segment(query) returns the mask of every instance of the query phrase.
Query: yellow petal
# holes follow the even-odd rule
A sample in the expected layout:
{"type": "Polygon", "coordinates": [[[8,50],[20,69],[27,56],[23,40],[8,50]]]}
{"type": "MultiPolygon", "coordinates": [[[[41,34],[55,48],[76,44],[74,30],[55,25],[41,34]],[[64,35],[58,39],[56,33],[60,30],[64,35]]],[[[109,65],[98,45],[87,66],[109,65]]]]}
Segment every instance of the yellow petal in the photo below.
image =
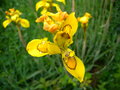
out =
{"type": "Polygon", "coordinates": [[[42,22],[47,18],[49,17],[45,14],[44,14],[35,20],[37,21],[35,22],[42,22]]]}
{"type": "Polygon", "coordinates": [[[52,6],[56,7],[56,9],[59,13],[61,10],[58,4],[54,3],[52,3],[52,6]]]}
{"type": "Polygon", "coordinates": [[[75,55],[73,51],[69,49],[66,50],[66,51],[62,53],[62,55],[63,63],[67,71],[81,82],[83,81],[85,72],[85,68],[83,62],[76,56],[75,55]],[[71,55],[71,53],[72,53],[72,54],[71,55]]]}
{"type": "Polygon", "coordinates": [[[90,18],[92,17],[90,13],[86,12],[85,15],[86,16],[90,18]]]}
{"type": "Polygon", "coordinates": [[[20,19],[20,23],[22,27],[26,28],[30,27],[30,24],[28,20],[26,19],[20,19]]]}
{"type": "Polygon", "coordinates": [[[54,37],[54,43],[56,43],[60,48],[64,50],[65,49],[71,44],[73,43],[72,38],[73,37],[69,37],[71,36],[67,33],[63,31],[59,31],[59,33],[58,31],[54,37]]]}
{"type": "Polygon", "coordinates": [[[3,27],[5,28],[11,23],[11,19],[8,19],[3,22],[3,27]]]}
{"type": "Polygon", "coordinates": [[[92,17],[91,14],[86,12],[84,15],[85,16],[79,17],[78,16],[78,21],[82,23],[80,24],[87,24],[90,18],[92,17]]]}
{"type": "Polygon", "coordinates": [[[62,2],[64,4],[65,4],[65,0],[57,0],[55,1],[62,2]]]}
{"type": "Polygon", "coordinates": [[[42,15],[46,13],[47,13],[47,8],[43,8],[43,10],[41,12],[42,15]]]}
{"type": "Polygon", "coordinates": [[[63,24],[61,30],[64,31],[65,31],[71,35],[69,36],[73,36],[76,32],[78,27],[78,22],[75,16],[75,13],[71,13],[67,18],[65,22],[63,24]],[[66,27],[67,27],[67,28],[66,29],[66,27]]]}
{"type": "Polygon", "coordinates": [[[48,52],[50,55],[53,54],[60,54],[61,52],[60,48],[55,44],[54,43],[50,43],[48,46],[48,52]]]}
{"type": "Polygon", "coordinates": [[[26,49],[31,56],[40,57],[41,57],[48,54],[50,55],[55,54],[60,54],[61,52],[60,48],[55,44],[50,42],[51,41],[47,41],[47,38],[43,38],[45,39],[35,39],[29,42],[26,49]]]}
{"type": "Polygon", "coordinates": [[[44,22],[44,24],[43,29],[49,32],[54,33],[57,29],[58,31],[58,27],[60,27],[56,24],[49,24],[48,22],[44,22]]]}
{"type": "Polygon", "coordinates": [[[54,14],[55,13],[49,13],[49,17],[50,15],[52,18],[53,19],[58,22],[59,22],[63,23],[61,22],[66,19],[68,16],[67,12],[63,12],[61,11],[54,14]]]}
{"type": "Polygon", "coordinates": [[[79,22],[80,20],[81,24],[87,24],[88,22],[88,20],[89,18],[85,16],[81,17],[79,17],[78,20],[79,22]]]}
{"type": "Polygon", "coordinates": [[[40,1],[36,3],[36,11],[38,11],[38,9],[42,7],[44,4],[44,2],[42,1],[40,1]]]}
{"type": "Polygon", "coordinates": [[[43,38],[45,39],[35,39],[29,42],[27,45],[26,49],[31,56],[37,57],[41,57],[48,54],[49,53],[44,53],[39,50],[38,47],[41,43],[43,43],[47,41],[47,38],[43,38]]]}

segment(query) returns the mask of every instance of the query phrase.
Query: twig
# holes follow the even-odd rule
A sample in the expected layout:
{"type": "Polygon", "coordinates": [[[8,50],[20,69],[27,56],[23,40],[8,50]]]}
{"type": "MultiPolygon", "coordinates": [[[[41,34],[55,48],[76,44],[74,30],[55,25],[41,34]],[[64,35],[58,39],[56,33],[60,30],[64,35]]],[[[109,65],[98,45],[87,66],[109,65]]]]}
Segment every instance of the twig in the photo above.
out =
{"type": "Polygon", "coordinates": [[[21,32],[20,27],[19,25],[16,25],[18,32],[19,38],[22,43],[24,47],[26,47],[26,43],[21,32]]]}
{"type": "Polygon", "coordinates": [[[72,12],[75,12],[75,0],[72,0],[72,12]]]}

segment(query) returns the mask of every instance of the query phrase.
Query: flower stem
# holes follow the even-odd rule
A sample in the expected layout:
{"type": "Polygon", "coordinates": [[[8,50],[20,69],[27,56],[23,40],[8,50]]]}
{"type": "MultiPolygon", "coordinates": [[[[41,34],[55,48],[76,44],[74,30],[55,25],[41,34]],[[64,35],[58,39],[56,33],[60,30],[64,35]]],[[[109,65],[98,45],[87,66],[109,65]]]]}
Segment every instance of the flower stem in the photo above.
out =
{"type": "Polygon", "coordinates": [[[76,11],[75,10],[75,0],[72,0],[72,12],[76,11]]]}
{"type": "Polygon", "coordinates": [[[87,40],[86,37],[87,39],[86,34],[86,25],[84,25],[83,28],[84,32],[83,30],[84,34],[84,37],[82,50],[82,58],[83,60],[86,50],[86,44],[87,40]]]}
{"type": "Polygon", "coordinates": [[[22,33],[20,29],[20,26],[18,25],[16,25],[18,32],[19,38],[22,43],[24,47],[26,47],[26,43],[23,37],[22,33]]]}

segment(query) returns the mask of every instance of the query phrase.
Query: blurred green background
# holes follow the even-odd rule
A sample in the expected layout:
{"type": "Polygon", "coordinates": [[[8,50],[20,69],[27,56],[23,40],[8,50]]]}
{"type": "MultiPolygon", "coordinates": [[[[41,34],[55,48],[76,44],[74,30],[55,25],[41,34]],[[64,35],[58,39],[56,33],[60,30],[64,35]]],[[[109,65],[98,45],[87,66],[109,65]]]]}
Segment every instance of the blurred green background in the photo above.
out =
{"type": "MultiPolygon", "coordinates": [[[[27,43],[33,39],[38,38],[48,37],[52,41],[53,36],[49,32],[43,31],[41,23],[35,23],[36,18],[40,16],[40,13],[35,11],[35,4],[40,0],[1,0],[0,3],[0,90],[115,90],[120,90],[120,1],[118,0],[75,0],[75,8],[76,16],[83,16],[85,12],[91,13],[92,17],[90,20],[89,25],[87,31],[87,47],[85,55],[82,59],[85,65],[86,69],[85,79],[83,83],[79,83],[79,81],[71,76],[65,69],[62,63],[61,57],[58,55],[45,56],[40,58],[35,58],[29,55],[22,45],[19,39],[17,29],[14,24],[10,24],[6,29],[3,28],[2,23],[5,19],[5,14],[4,12],[10,8],[14,8],[19,10],[23,13],[21,17],[28,19],[31,25],[28,29],[21,28],[24,38],[27,43]]],[[[81,58],[82,49],[83,35],[83,31],[79,24],[78,30],[74,38],[74,43],[69,47],[75,51],[77,56],[81,58]]],[[[72,11],[72,0],[66,0],[66,5],[59,3],[63,10],[69,13],[73,12],[72,11]]]]}

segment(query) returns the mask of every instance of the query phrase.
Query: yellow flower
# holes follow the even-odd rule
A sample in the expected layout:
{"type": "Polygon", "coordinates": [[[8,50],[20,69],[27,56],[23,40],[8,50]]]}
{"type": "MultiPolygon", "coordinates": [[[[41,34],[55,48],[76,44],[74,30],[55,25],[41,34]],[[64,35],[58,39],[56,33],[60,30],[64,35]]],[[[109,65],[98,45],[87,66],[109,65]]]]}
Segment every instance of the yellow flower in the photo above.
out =
{"type": "Polygon", "coordinates": [[[43,8],[43,11],[42,9],[41,14],[43,14],[47,13],[48,9],[52,7],[55,7],[57,11],[61,11],[61,10],[58,4],[52,2],[52,0],[42,0],[36,3],[36,11],[40,10],[39,9],[39,8],[43,8]]]}
{"type": "Polygon", "coordinates": [[[75,54],[73,50],[68,49],[68,46],[73,43],[73,41],[72,39],[77,30],[78,26],[78,22],[75,16],[75,13],[71,13],[69,16],[66,12],[59,12],[55,14],[46,12],[48,13],[44,14],[35,21],[38,22],[43,22],[44,24],[44,29],[50,32],[54,32],[56,31],[55,35],[53,39],[54,43],[51,43],[51,42],[46,39],[48,38],[40,39],[35,39],[28,43],[27,48],[26,48],[29,54],[36,57],[41,57],[45,55],[60,54],[62,55],[62,60],[65,67],[67,71],[81,82],[83,81],[84,76],[85,72],[85,68],[83,63],[75,54]]]}
{"type": "Polygon", "coordinates": [[[47,41],[47,38],[42,38],[44,39],[35,39],[29,42],[27,45],[26,49],[31,56],[37,57],[41,57],[45,55],[49,55],[48,54],[50,55],[55,54],[60,54],[61,52],[60,48],[55,44],[50,42],[51,41],[47,41]]]}
{"type": "Polygon", "coordinates": [[[86,12],[84,16],[82,17],[78,17],[78,21],[82,23],[80,24],[87,24],[89,20],[92,16],[88,13],[86,12]]]}
{"type": "Polygon", "coordinates": [[[3,27],[6,28],[11,22],[15,22],[17,24],[21,24],[22,27],[27,28],[30,26],[29,21],[26,19],[24,19],[20,18],[21,12],[19,10],[15,10],[14,8],[10,9],[8,10],[10,11],[6,11],[6,19],[8,19],[3,22],[3,27]]]}
{"type": "Polygon", "coordinates": [[[65,67],[67,71],[81,82],[83,81],[84,76],[85,72],[85,68],[83,62],[75,55],[74,51],[73,51],[69,49],[65,50],[62,54],[62,60],[65,67]]]}
{"type": "Polygon", "coordinates": [[[44,14],[38,18],[37,17],[36,22],[43,22],[44,23],[43,28],[45,30],[52,33],[55,33],[60,30],[61,26],[64,21],[68,16],[69,15],[65,12],[59,11],[61,12],[56,13],[56,14],[48,12],[45,14],[44,14]]]}
{"type": "Polygon", "coordinates": [[[73,36],[76,32],[78,27],[78,23],[76,18],[75,17],[75,13],[71,13],[67,18],[61,27],[61,31],[59,31],[55,34],[54,38],[54,42],[62,49],[66,49],[69,45],[73,43],[72,36],[73,38],[73,36]]]}

